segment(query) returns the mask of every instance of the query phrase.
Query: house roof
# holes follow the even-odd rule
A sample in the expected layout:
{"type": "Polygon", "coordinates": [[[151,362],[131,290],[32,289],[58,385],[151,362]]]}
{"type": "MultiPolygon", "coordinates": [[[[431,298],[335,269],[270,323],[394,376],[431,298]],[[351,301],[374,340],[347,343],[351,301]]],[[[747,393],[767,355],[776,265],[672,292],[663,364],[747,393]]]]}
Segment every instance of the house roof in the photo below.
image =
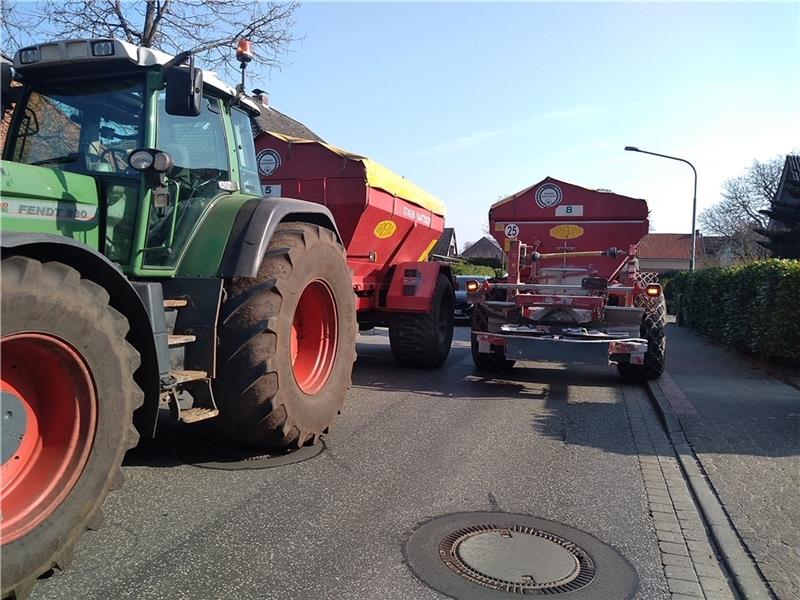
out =
{"type": "Polygon", "coordinates": [[[290,117],[270,106],[264,106],[263,104],[259,106],[261,110],[261,115],[251,118],[255,136],[265,132],[274,132],[293,137],[322,142],[325,141],[306,126],[306,125],[290,117]]]}
{"type": "Polygon", "coordinates": [[[443,256],[448,256],[448,252],[451,245],[455,244],[455,232],[454,228],[446,228],[443,229],[441,237],[431,251],[432,254],[443,256]]]}
{"type": "Polygon", "coordinates": [[[476,258],[481,257],[485,258],[499,256],[502,252],[502,250],[496,241],[492,238],[488,236],[485,236],[461,252],[461,256],[469,258],[476,258]]]}
{"type": "MultiPolygon", "coordinates": [[[[643,237],[639,244],[638,250],[637,254],[639,258],[648,259],[689,259],[691,254],[691,234],[665,233],[649,233],[643,237]]],[[[702,239],[698,234],[695,247],[697,256],[702,253],[702,239]]]]}

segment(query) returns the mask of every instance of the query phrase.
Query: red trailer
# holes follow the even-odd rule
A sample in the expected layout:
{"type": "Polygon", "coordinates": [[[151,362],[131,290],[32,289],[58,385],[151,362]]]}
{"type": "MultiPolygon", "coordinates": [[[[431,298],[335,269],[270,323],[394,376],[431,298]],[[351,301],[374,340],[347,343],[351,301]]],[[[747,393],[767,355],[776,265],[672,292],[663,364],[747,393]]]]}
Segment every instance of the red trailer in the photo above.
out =
{"type": "Polygon", "coordinates": [[[295,198],[323,204],[332,212],[347,253],[347,261],[352,273],[360,329],[388,326],[392,351],[397,361],[408,366],[440,366],[448,356],[452,339],[454,294],[451,273],[448,264],[428,260],[428,256],[443,231],[446,207],[439,199],[374,161],[322,142],[291,137],[271,132],[263,132],[255,140],[262,190],[265,195],[295,198]]]}
{"type": "Polygon", "coordinates": [[[473,284],[470,299],[476,303],[472,326],[473,360],[478,367],[489,369],[509,368],[518,360],[549,360],[580,363],[616,363],[620,374],[627,378],[654,378],[660,376],[664,369],[666,309],[663,294],[655,273],[640,273],[636,256],[638,243],[648,231],[648,209],[645,201],[600,190],[591,190],[548,177],[536,184],[494,204],[489,211],[490,232],[504,248],[508,261],[507,278],[490,280],[483,285],[473,284]]]}

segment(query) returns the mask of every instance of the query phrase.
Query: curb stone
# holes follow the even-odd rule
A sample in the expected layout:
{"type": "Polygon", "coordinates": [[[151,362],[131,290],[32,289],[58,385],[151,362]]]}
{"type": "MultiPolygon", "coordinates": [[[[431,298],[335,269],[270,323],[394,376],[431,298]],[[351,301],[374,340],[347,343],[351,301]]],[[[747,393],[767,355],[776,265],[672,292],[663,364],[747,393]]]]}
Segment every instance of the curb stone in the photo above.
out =
{"type": "Polygon", "coordinates": [[[647,380],[646,387],[649,395],[673,445],[683,472],[723,563],[731,577],[734,586],[742,598],[757,600],[772,600],[776,597],[769,588],[761,573],[747,551],[737,532],[731,523],[711,484],[698,466],[699,461],[693,451],[686,437],[679,415],[675,414],[657,380],[653,381],[647,380]]]}

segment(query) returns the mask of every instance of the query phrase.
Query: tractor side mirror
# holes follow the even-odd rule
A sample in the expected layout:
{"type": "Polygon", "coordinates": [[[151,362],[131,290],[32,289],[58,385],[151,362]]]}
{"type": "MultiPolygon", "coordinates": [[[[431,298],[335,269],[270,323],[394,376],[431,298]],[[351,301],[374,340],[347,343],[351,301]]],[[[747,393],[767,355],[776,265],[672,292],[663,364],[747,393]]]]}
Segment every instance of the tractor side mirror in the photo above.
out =
{"type": "Polygon", "coordinates": [[[2,109],[3,113],[11,108],[11,106],[19,100],[19,96],[22,89],[22,86],[12,86],[13,72],[10,64],[4,61],[0,65],[0,100],[2,103],[2,109]]]}
{"type": "Polygon", "coordinates": [[[202,70],[190,65],[188,69],[184,67],[172,67],[168,69],[165,76],[166,84],[166,91],[165,110],[169,115],[196,117],[201,113],[201,105],[203,85],[202,70]]]}

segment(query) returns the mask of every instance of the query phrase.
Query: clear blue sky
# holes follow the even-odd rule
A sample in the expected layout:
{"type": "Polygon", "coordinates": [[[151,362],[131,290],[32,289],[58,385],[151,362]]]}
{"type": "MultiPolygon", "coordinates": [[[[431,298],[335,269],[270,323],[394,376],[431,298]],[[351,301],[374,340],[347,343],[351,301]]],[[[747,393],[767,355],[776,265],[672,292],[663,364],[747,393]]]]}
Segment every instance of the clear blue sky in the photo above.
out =
{"type": "Polygon", "coordinates": [[[699,172],[698,209],[717,202],[723,180],[741,173],[753,159],[765,159],[800,148],[800,4],[504,4],[306,3],[298,9],[296,31],[306,39],[295,45],[285,68],[251,84],[268,89],[272,105],[307,124],[330,143],[370,156],[444,199],[449,209],[447,224],[455,227],[460,244],[480,238],[491,202],[549,176],[590,187],[601,187],[650,201],[652,230],[687,233],[691,227],[691,169],[680,163],[622,151],[625,145],[681,156],[694,162],[699,172]]]}

